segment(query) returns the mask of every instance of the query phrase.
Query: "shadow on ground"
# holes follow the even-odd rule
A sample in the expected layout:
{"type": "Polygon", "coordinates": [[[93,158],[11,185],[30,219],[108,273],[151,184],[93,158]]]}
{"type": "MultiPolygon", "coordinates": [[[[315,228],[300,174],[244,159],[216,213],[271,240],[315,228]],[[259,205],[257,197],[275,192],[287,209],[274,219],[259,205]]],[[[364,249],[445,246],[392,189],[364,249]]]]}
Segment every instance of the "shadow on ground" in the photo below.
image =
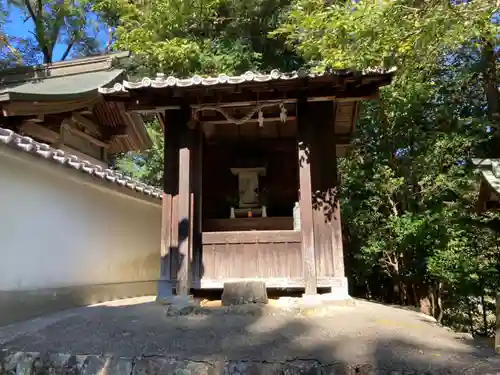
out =
{"type": "Polygon", "coordinates": [[[354,307],[339,307],[328,313],[314,312],[302,316],[258,310],[243,314],[233,313],[217,313],[172,317],[165,316],[165,307],[142,299],[136,304],[129,304],[125,301],[78,309],[7,327],[0,328],[0,342],[4,349],[31,352],[48,352],[79,354],[103,354],[124,357],[161,357],[165,356],[204,362],[217,361],[249,361],[281,364],[291,361],[316,361],[321,364],[353,369],[357,373],[372,369],[391,371],[408,371],[412,373],[442,373],[483,374],[500,372],[500,361],[496,358],[492,349],[480,342],[460,339],[450,331],[422,320],[418,313],[400,310],[361,301],[354,307]]]}

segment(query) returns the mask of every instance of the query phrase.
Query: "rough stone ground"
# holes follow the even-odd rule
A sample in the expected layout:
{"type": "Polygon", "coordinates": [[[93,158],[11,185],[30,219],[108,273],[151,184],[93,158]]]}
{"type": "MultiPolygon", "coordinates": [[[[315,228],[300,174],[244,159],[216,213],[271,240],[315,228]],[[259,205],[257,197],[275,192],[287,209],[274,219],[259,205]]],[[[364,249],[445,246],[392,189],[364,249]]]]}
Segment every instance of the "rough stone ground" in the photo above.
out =
{"type": "Polygon", "coordinates": [[[170,317],[165,314],[165,307],[154,303],[150,296],[95,305],[39,318],[0,329],[0,347],[9,351],[70,353],[82,355],[91,354],[107,354],[119,357],[163,356],[202,362],[211,361],[253,361],[261,363],[276,363],[294,360],[314,360],[326,364],[343,364],[351,366],[370,365],[377,370],[431,373],[491,374],[500,373],[500,360],[486,342],[473,340],[438,326],[423,315],[415,312],[358,300],[356,306],[343,306],[299,315],[289,312],[279,312],[273,308],[254,309],[249,313],[236,313],[218,310],[208,314],[170,317]]]}

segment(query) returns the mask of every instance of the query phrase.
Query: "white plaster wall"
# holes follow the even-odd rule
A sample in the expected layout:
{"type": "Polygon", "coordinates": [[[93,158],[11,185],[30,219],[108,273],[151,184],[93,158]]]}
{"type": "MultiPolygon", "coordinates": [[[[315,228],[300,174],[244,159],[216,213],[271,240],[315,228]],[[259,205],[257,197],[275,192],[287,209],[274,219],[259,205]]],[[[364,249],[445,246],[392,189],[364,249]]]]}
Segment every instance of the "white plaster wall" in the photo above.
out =
{"type": "Polygon", "coordinates": [[[49,171],[36,164],[7,157],[0,152],[0,291],[15,291],[94,284],[157,280],[159,275],[161,206],[147,203],[103,189],[99,189],[69,179],[63,174],[50,173],[50,162],[35,160],[49,165],[49,171]]]}

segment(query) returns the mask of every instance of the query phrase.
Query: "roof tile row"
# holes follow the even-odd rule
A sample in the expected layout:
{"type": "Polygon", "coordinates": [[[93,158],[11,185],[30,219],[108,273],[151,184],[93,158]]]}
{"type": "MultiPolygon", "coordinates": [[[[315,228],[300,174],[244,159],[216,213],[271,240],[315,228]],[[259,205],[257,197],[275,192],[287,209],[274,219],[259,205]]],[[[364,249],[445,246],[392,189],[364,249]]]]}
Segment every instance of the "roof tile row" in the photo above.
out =
{"type": "Polygon", "coordinates": [[[0,127],[0,143],[5,145],[45,159],[54,163],[75,169],[92,176],[118,185],[158,199],[162,199],[162,191],[154,187],[138,181],[131,178],[111,169],[105,169],[100,166],[91,163],[74,155],[70,154],[58,149],[53,148],[46,144],[37,142],[28,137],[19,135],[11,130],[0,127]]]}
{"type": "Polygon", "coordinates": [[[147,76],[137,81],[124,81],[121,83],[116,83],[111,87],[103,87],[99,88],[99,92],[103,94],[111,94],[119,92],[125,92],[129,89],[137,89],[149,87],[155,88],[174,87],[207,86],[214,86],[220,84],[240,84],[246,82],[266,82],[280,80],[290,80],[302,78],[312,78],[320,76],[333,75],[349,76],[354,75],[385,74],[392,73],[395,69],[385,69],[378,68],[374,69],[367,69],[361,72],[348,70],[329,70],[322,73],[311,73],[305,70],[301,70],[288,73],[283,73],[278,70],[272,70],[269,74],[255,73],[250,71],[238,76],[230,76],[222,74],[216,77],[203,77],[196,75],[189,78],[177,78],[173,76],[166,77],[164,73],[158,73],[156,78],[152,79],[147,76]]]}

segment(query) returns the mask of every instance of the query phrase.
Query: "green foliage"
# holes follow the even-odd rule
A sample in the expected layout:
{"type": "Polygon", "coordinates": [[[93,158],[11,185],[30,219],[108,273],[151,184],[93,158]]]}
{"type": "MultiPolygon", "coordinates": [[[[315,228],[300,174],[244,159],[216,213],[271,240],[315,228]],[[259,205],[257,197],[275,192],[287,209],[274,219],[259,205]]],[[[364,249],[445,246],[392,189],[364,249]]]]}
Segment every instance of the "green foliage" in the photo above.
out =
{"type": "Polygon", "coordinates": [[[163,150],[164,140],[163,133],[159,124],[158,121],[150,121],[147,125],[148,133],[152,141],[152,147],[144,152],[139,153],[135,152],[131,152],[117,156],[116,161],[116,166],[119,170],[132,177],[154,186],[161,187],[163,178],[163,150]]]}
{"type": "Polygon", "coordinates": [[[293,53],[286,50],[283,38],[268,39],[266,34],[278,25],[282,13],[289,6],[289,0],[272,1],[268,0],[189,0],[155,0],[139,2],[135,4],[114,0],[94,1],[94,10],[104,16],[116,27],[115,32],[116,42],[113,48],[121,50],[130,50],[136,57],[136,64],[141,73],[151,73],[160,72],[182,76],[191,75],[196,73],[217,75],[223,72],[227,74],[241,73],[247,70],[278,68],[289,70],[297,67],[300,60],[293,53]]]}
{"type": "Polygon", "coordinates": [[[91,12],[92,5],[89,1],[61,0],[8,0],[6,4],[19,8],[26,22],[32,22],[34,31],[28,37],[19,29],[19,35],[8,35],[9,43],[11,53],[18,58],[18,63],[29,65],[40,63],[49,63],[54,62],[54,49],[56,45],[62,45],[66,47],[60,60],[73,56],[83,56],[95,53],[101,50],[96,36],[101,26],[91,12]]]}
{"type": "Polygon", "coordinates": [[[298,0],[290,12],[287,20],[274,34],[285,34],[290,41],[297,45],[297,49],[304,55],[320,62],[319,66],[330,66],[336,68],[402,67],[406,70],[414,72],[418,69],[428,70],[442,56],[443,50],[455,50],[465,42],[476,40],[494,41],[497,37],[498,26],[490,21],[498,7],[493,0],[476,0],[454,4],[447,0],[422,1],[416,0],[381,0],[343,1],[298,0]]]}
{"type": "MultiPolygon", "coordinates": [[[[448,1],[374,0],[324,2],[313,0],[298,0],[285,21],[274,34],[284,36],[308,59],[315,61],[317,69],[350,67],[360,69],[379,67],[398,67],[393,85],[383,88],[380,101],[366,104],[358,126],[358,134],[353,152],[340,163],[343,186],[343,217],[345,240],[354,281],[386,299],[392,297],[379,288],[380,280],[396,287],[395,299],[402,303],[417,303],[428,294],[442,300],[444,290],[448,291],[444,320],[471,305],[475,297],[485,300],[497,291],[499,275],[498,233],[490,228],[496,217],[483,218],[477,215],[474,208],[478,187],[471,163],[472,156],[487,156],[492,133],[486,131],[487,126],[495,127],[495,117],[492,113],[498,112],[498,79],[494,68],[499,62],[493,52],[498,46],[498,26],[493,19],[499,8],[493,1],[477,0],[454,4],[448,1]],[[492,84],[495,90],[486,90],[492,84]]],[[[475,311],[465,319],[471,322],[467,329],[487,331],[486,317],[478,323],[474,318],[480,311],[475,311]]],[[[441,310],[436,316],[443,318],[441,310]]]]}

